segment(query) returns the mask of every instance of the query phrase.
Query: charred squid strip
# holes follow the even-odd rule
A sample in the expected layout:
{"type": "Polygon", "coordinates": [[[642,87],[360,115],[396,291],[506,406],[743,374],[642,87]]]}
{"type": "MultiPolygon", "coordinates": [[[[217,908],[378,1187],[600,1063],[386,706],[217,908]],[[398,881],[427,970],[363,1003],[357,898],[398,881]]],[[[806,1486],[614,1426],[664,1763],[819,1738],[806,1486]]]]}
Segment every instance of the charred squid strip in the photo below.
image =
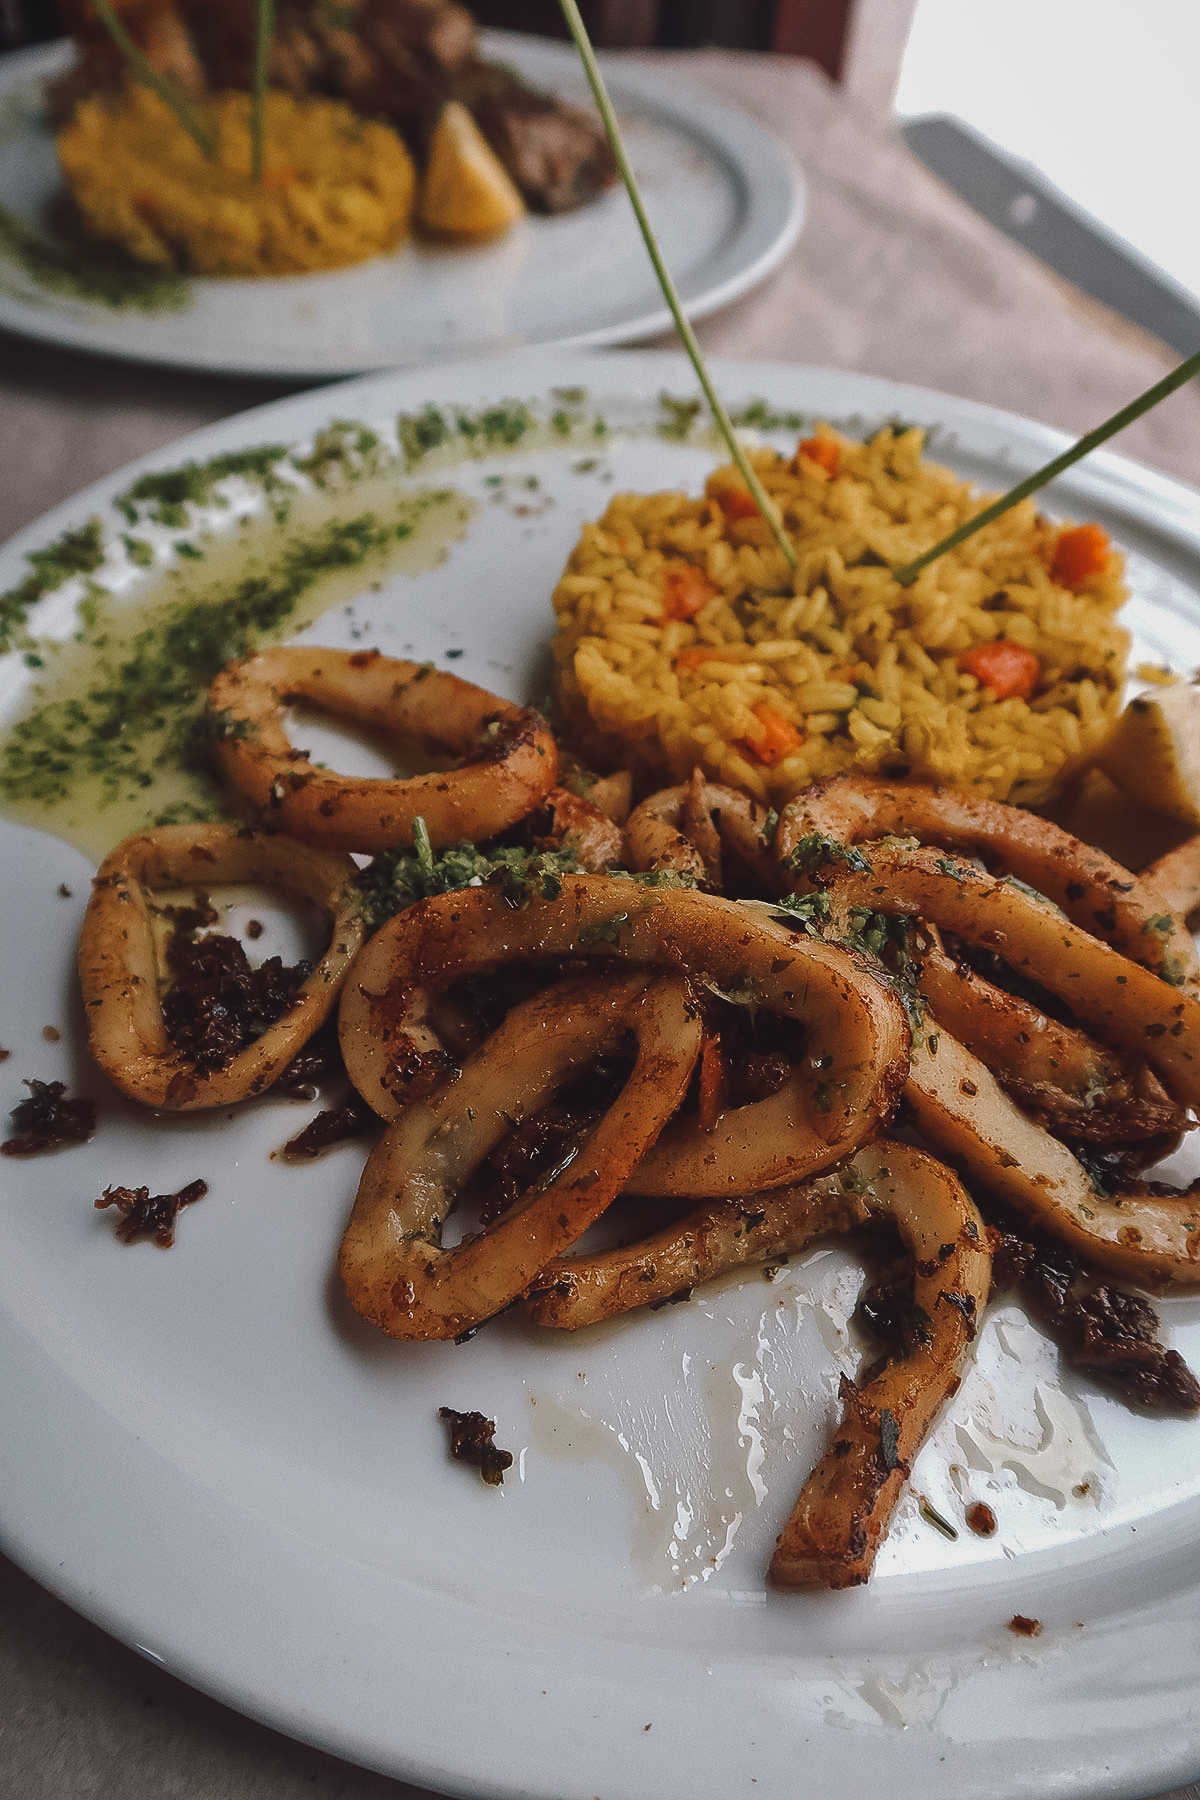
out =
{"type": "Polygon", "coordinates": [[[1060,1023],[951,958],[939,944],[933,943],[920,953],[919,991],[928,1004],[938,1027],[946,1029],[985,1063],[1005,1088],[1024,1107],[1075,1136],[1108,1142],[1138,1140],[1186,1130],[1189,1124],[1188,1110],[1173,1103],[1144,1063],[1116,1057],[1081,1032],[1060,1023]]]}
{"type": "Polygon", "coordinates": [[[779,888],[778,864],[766,833],[768,813],[744,793],[709,781],[697,769],[690,782],[652,794],[635,809],[626,823],[626,844],[630,867],[638,871],[671,870],[689,875],[718,893],[725,888],[724,863],[728,856],[762,892],[775,894],[779,888]]]}
{"type": "Polygon", "coordinates": [[[833,862],[827,891],[835,917],[848,924],[852,909],[921,917],[1003,957],[1009,965],[1063,999],[1075,1017],[1109,1041],[1145,1058],[1177,1101],[1186,1106],[1200,1105],[1200,998],[1169,985],[1150,969],[1125,957],[1060,914],[1056,908],[1020,886],[987,875],[975,865],[924,847],[884,842],[861,846],[860,869],[833,862]]]}
{"type": "MultiPolygon", "coordinates": [[[[393,1117],[403,1103],[407,1069],[428,1054],[413,1047],[428,1032],[432,998],[462,979],[523,959],[595,958],[678,969],[695,983],[804,1023],[807,1100],[793,1142],[768,1147],[781,1185],[794,1165],[813,1173],[814,1159],[826,1168],[852,1152],[889,1117],[907,1073],[909,1034],[901,1002],[861,958],[843,947],[804,937],[733,902],[685,889],[649,889],[626,880],[594,876],[566,876],[556,900],[534,899],[515,911],[493,887],[470,889],[422,902],[390,919],[365,947],[343,999],[338,1027],[347,1068],[359,1092],[382,1117],[393,1117]]],[[[719,1132],[707,1138],[707,1193],[736,1191],[736,1182],[721,1165],[719,1132]]]]}
{"type": "Polygon", "coordinates": [[[984,799],[954,787],[839,776],[818,783],[784,809],[776,835],[775,850],[785,867],[806,838],[830,838],[845,844],[891,836],[910,837],[997,865],[1054,902],[1077,925],[1177,986],[1200,983],[1200,965],[1194,944],[1180,921],[1165,917],[1161,897],[1146,875],[1141,878],[1049,821],[1018,807],[984,799]]]}
{"type": "MultiPolygon", "coordinates": [[[[723,1111],[709,1130],[694,1113],[672,1120],[632,1174],[627,1191],[646,1197],[677,1197],[683,1199],[720,1199],[803,1180],[830,1165],[828,1142],[817,1126],[817,1093],[814,1089],[814,1069],[811,1063],[794,1071],[782,1088],[768,1097],[723,1111]]],[[[894,1108],[896,1095],[890,1083],[882,1083],[871,1107],[873,1124],[886,1124],[894,1108]]]]}
{"type": "Polygon", "coordinates": [[[1165,906],[1183,922],[1200,907],[1200,835],[1192,837],[1142,870],[1139,879],[1153,889],[1165,906]]]}
{"type": "Polygon", "coordinates": [[[413,1104],[392,1124],[368,1160],[341,1246],[338,1268],[348,1297],[360,1315],[395,1339],[453,1339],[503,1309],[529,1285],[544,1262],[567,1249],[605,1209],[685,1092],[702,1041],[699,1015],[687,984],[679,974],[637,970],[567,981],[513,1008],[499,1029],[466,1061],[460,1077],[430,1104],[413,1104]],[[465,1180],[512,1127],[538,1110],[561,1084],[587,1067],[597,1055],[618,1050],[628,1030],[637,1038],[637,1060],[622,1093],[597,1126],[556,1168],[496,1221],[449,1249],[442,1244],[442,1224],[465,1180]]]}
{"type": "Polygon", "coordinates": [[[1179,1352],[1162,1342],[1159,1315],[1146,1298],[1099,1278],[1091,1264],[1061,1242],[1017,1224],[1007,1212],[998,1218],[994,1196],[989,1206],[988,1234],[992,1250],[992,1294],[1015,1291],[1058,1345],[1068,1365],[1145,1411],[1200,1412],[1200,1384],[1179,1352]]]}
{"type": "Polygon", "coordinates": [[[1200,1282],[1200,1180],[1181,1192],[1163,1194],[1138,1183],[1131,1192],[1107,1198],[1098,1194],[1086,1171],[1065,1146],[1033,1122],[1005,1094],[982,1063],[946,1032],[938,1032],[915,1050],[905,1098],[918,1128],[936,1149],[972,1180],[1012,1205],[1020,1213],[1102,1267],[1147,1286],[1200,1282]]]}
{"type": "Polygon", "coordinates": [[[915,1263],[913,1328],[904,1352],[861,1386],[842,1378],[843,1415],[830,1446],[806,1482],[778,1541],[770,1567],[770,1579],[782,1588],[842,1588],[864,1584],[916,1456],[944,1401],[954,1394],[990,1289],[990,1259],[984,1227],[962,1186],[939,1162],[907,1145],[884,1140],[857,1153],[848,1170],[868,1213],[893,1219],[915,1263]]]}
{"type": "Polygon", "coordinates": [[[589,797],[581,797],[561,786],[553,786],[536,809],[533,821],[535,848],[540,850],[565,849],[573,852],[579,868],[587,872],[602,873],[611,865],[623,865],[625,858],[625,838],[623,828],[589,797]]]}
{"type": "Polygon", "coordinates": [[[740,1266],[799,1251],[821,1235],[849,1230],[869,1217],[869,1208],[852,1186],[848,1191],[835,1175],[788,1188],[697,1208],[676,1223],[636,1243],[609,1251],[556,1258],[543,1268],[527,1294],[529,1316],[536,1325],[572,1329],[600,1322],[634,1309],[674,1299],[715,1276],[740,1266]]]}
{"type": "Polygon", "coordinates": [[[413,821],[422,817],[434,847],[490,838],[523,818],[546,794],[556,778],[558,751],[541,715],[503,700],[447,672],[379,654],[296,645],[270,650],[229,666],[213,681],[208,698],[216,758],[228,782],[285,832],[327,848],[374,854],[412,841],[413,821]],[[293,748],[283,721],[288,702],[304,698],[322,711],[462,761],[448,770],[399,779],[339,776],[318,767],[293,748]]]}
{"type": "Polygon", "coordinates": [[[720,881],[711,878],[710,865],[702,850],[683,829],[683,813],[687,787],[681,785],[649,795],[631,813],[625,828],[626,848],[630,867],[641,872],[669,871],[690,877],[699,884],[719,887],[720,881]]]}
{"type": "Polygon", "coordinates": [[[105,859],[96,876],[80,934],[78,968],[87,1013],[90,1053],[112,1082],[130,1098],[159,1109],[196,1110],[233,1103],[266,1090],[334,1008],[349,966],[366,937],[353,880],[357,872],[352,861],[279,836],[257,834],[220,824],[170,826],[130,836],[105,859]],[[315,905],[329,923],[329,946],[287,1012],[222,1068],[203,1073],[171,1045],[163,1019],[161,987],[148,893],[232,883],[260,884],[298,895],[315,905]]]}

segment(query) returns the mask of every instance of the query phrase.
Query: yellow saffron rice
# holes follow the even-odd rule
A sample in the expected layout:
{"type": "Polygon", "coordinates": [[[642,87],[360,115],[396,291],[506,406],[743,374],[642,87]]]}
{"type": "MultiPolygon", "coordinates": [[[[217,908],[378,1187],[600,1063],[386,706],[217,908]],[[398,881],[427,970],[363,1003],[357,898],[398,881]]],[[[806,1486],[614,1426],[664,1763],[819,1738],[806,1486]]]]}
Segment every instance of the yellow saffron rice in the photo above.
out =
{"type": "Polygon", "coordinates": [[[194,106],[218,146],[215,160],[208,158],[165,103],[147,87],[131,84],[121,96],[86,99],[56,141],[59,163],[90,232],[147,264],[201,274],[238,275],[280,274],[343,266],[394,248],[408,229],[415,189],[414,163],[391,127],[359,118],[342,103],[272,92],[265,97],[264,181],[251,180],[250,95],[226,92],[194,106]]]}
{"type": "Polygon", "coordinates": [[[678,493],[615,496],[601,521],[586,526],[554,594],[558,695],[565,722],[580,752],[598,769],[630,764],[642,788],[686,780],[694,768],[779,805],[817,778],[845,771],[884,772],[958,781],[989,797],[1037,805],[1085,762],[1118,711],[1129,638],[1114,617],[1127,595],[1117,552],[1075,592],[1051,576],[1060,530],[1026,501],[928,567],[909,588],[899,587],[890,574],[986,504],[983,498],[948,469],[924,461],[921,429],[885,429],[864,445],[821,425],[818,455],[755,450],[751,459],[799,554],[791,570],[761,516],[741,516],[748,495],[732,466],[714,472],[701,499],[678,493]],[[1038,659],[1033,692],[1002,698],[962,665],[963,654],[1000,639],[1022,647],[1038,659]]]}

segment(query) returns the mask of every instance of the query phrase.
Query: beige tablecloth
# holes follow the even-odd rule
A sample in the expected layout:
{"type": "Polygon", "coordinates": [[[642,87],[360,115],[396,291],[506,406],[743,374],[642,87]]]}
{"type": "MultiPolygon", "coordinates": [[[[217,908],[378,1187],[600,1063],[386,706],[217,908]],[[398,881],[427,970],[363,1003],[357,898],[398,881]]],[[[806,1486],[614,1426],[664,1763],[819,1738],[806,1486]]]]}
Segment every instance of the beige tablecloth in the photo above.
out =
{"type": "MultiPolygon", "coordinates": [[[[656,58],[761,119],[791,146],[808,180],[809,210],[805,230],[785,265],[766,286],[699,328],[705,349],[723,355],[825,364],[912,381],[998,405],[1076,433],[1098,422],[1175,365],[1173,354],[1064,286],[978,218],[909,156],[893,125],[860,113],[809,66],[785,59],[704,52],[656,58]]],[[[0,1560],[0,1800],[377,1800],[402,1800],[418,1791],[295,1744],[193,1692],[76,1616],[11,1565],[0,1560]]],[[[0,538],[99,476],[197,426],[289,391],[279,384],[187,375],[109,363],[0,336],[0,538]]],[[[1131,429],[1113,446],[1170,474],[1200,485],[1200,389],[1194,384],[1131,429]]],[[[1200,1800],[1200,1785],[1174,1799],[1200,1800]]]]}

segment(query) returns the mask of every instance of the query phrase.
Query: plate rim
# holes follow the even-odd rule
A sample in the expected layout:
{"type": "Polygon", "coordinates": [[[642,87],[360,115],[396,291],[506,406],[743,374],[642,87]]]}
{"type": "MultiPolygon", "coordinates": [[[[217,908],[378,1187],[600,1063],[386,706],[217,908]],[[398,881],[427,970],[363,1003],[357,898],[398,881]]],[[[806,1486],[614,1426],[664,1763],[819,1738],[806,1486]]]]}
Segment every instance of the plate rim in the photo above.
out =
{"type": "MultiPolygon", "coordinates": [[[[392,1775],[464,1795],[545,1795],[547,1800],[584,1800],[598,1789],[595,1769],[574,1770],[560,1759],[569,1752],[572,1732],[585,1747],[610,1743],[617,1723],[631,1731],[610,1789],[628,1800],[662,1800],[687,1735],[679,1723],[661,1718],[671,1705],[692,1722],[713,1692],[703,1653],[681,1651],[681,1681],[661,1698],[662,1672],[643,1645],[629,1653],[630,1678],[645,1685],[632,1697],[614,1692],[612,1670],[603,1671],[595,1695],[574,1702],[570,1731],[525,1695],[522,1716],[531,1730],[536,1719],[556,1753],[540,1771],[498,1769],[478,1747],[456,1742],[457,1767],[437,1761],[430,1732],[423,1731],[421,1748],[397,1756],[395,1743],[369,1742],[345,1720],[314,1718],[311,1693],[298,1698],[293,1667],[271,1693],[248,1696],[245,1687],[193,1651],[163,1655],[163,1638],[137,1618],[129,1590],[112,1591],[129,1569],[112,1564],[101,1580],[93,1567],[70,1566],[37,1504],[38,1484],[16,1475],[12,1463],[0,1476],[0,1544],[15,1561],[79,1611],[205,1692],[291,1735],[392,1775]],[[631,1725],[653,1692],[654,1730],[640,1742],[631,1725]]],[[[389,406],[441,399],[448,381],[467,387],[484,378],[536,394],[567,380],[600,389],[604,381],[627,392],[632,379],[649,395],[668,382],[677,393],[695,381],[685,360],[671,353],[563,353],[387,372],[260,406],[188,435],[114,472],[43,515],[0,550],[0,567],[17,563],[24,554],[146,469],[172,466],[188,456],[251,440],[268,420],[287,422],[293,417],[345,417],[357,394],[404,389],[389,406]]],[[[1200,1714],[1194,1704],[1184,1728],[1141,1735],[1137,1767],[1101,1742],[1087,1760],[1067,1767],[1060,1742],[1046,1747],[1043,1765],[1020,1768],[1005,1764],[1003,1789],[994,1784],[999,1769],[978,1767],[978,1745],[953,1746],[943,1769],[924,1767],[930,1742],[919,1732],[887,1741],[896,1794],[1016,1800],[1017,1795],[1129,1796],[1191,1779],[1200,1771],[1200,1714]]],[[[782,384],[814,394],[844,390],[854,411],[911,414],[916,407],[941,407],[984,436],[1055,450],[1067,439],[1052,428],[987,406],[881,378],[783,363],[713,361],[714,376],[725,392],[774,379],[779,399],[790,402],[782,384]]],[[[1179,1545],[1168,1522],[1155,1556],[1178,1555],[1186,1577],[1174,1602],[1161,1604],[1156,1621],[1122,1618],[1118,1629],[1143,1682],[1157,1672],[1166,1690],[1180,1659],[1200,1667],[1200,1626],[1193,1599],[1200,1582],[1200,1545],[1179,1545]],[[1182,1657],[1175,1648],[1174,1631],[1183,1631],[1188,1648],[1182,1657]],[[1168,1624],[1173,1635],[1170,1656],[1158,1640],[1168,1624]]],[[[1200,493],[1106,450],[1056,486],[1055,493],[1096,494],[1104,505],[1127,505],[1135,514],[1164,507],[1194,556],[1200,556],[1200,493]]],[[[51,1455],[51,1440],[87,1443],[97,1427],[95,1408],[73,1406],[79,1396],[63,1376],[58,1408],[42,1410],[31,1445],[29,1418],[6,1383],[0,1389],[0,1418],[33,1457],[51,1455]]],[[[749,1731],[764,1734],[797,1717],[802,1657],[791,1667],[770,1669],[765,1654],[761,1666],[743,1670],[735,1712],[749,1731]]],[[[495,1649],[494,1634],[465,1648],[458,1624],[471,1608],[445,1595],[439,1604],[450,1613],[423,1646],[433,1662],[454,1668],[459,1684],[497,1679],[487,1665],[495,1649]]],[[[176,1496],[182,1525],[194,1514],[213,1551],[236,1562],[241,1514],[230,1506],[215,1524],[191,1490],[176,1496]]],[[[836,1755],[814,1754],[813,1776],[845,1776],[875,1739],[830,1725],[836,1755]]],[[[321,1579],[343,1577],[378,1619],[397,1594],[370,1594],[369,1572],[336,1556],[321,1579]]],[[[1040,1719],[1037,1667],[1012,1650],[1000,1674],[1040,1719]]],[[[5,1312],[0,1310],[0,1341],[15,1368],[42,1352],[5,1312]]],[[[525,1679],[545,1654],[541,1637],[536,1644],[510,1644],[508,1672],[525,1679]]],[[[750,1764],[730,1758],[716,1768],[726,1794],[740,1769],[747,1794],[750,1764]]],[[[1094,1645],[1055,1650],[1077,1672],[1096,1660],[1094,1645]]],[[[155,1452],[124,1425],[131,1465],[153,1460],[155,1452]]],[[[172,1604],[186,1598],[191,1571],[179,1571],[172,1604]]],[[[759,1763],[759,1777],[782,1778],[784,1762],[759,1763]]],[[[340,1644],[355,1610],[335,1614],[340,1644]]],[[[107,1541],[97,1522],[91,1542],[99,1555],[107,1541]]],[[[268,1547],[284,1563],[291,1545],[268,1547]]],[[[871,1604],[866,1596],[849,1596],[847,1605],[871,1604]]],[[[270,437],[302,435],[290,425],[270,437]]],[[[171,1469],[167,1479],[184,1483],[180,1470],[171,1469]]],[[[861,1778],[871,1775],[869,1754],[861,1778]]]]}

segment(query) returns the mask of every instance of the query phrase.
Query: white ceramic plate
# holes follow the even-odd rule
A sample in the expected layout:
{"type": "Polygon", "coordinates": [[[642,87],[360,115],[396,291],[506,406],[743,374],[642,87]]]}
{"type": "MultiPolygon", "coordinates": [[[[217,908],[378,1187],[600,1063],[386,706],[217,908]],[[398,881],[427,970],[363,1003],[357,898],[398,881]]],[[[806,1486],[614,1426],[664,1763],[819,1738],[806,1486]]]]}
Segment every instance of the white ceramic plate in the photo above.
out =
{"type": "MultiPolygon", "coordinates": [[[[0,1025],[7,1106],[33,1076],[100,1096],[101,1124],[90,1146],[0,1167],[0,1538],[6,1551],[71,1604],[188,1681],[290,1733],[392,1774],[460,1795],[631,1800],[886,1791],[898,1800],[1141,1795],[1200,1774],[1200,1421],[1142,1418],[1059,1368],[1057,1355],[1014,1303],[989,1314],[972,1372],[924,1450],[868,1589],[786,1597],[763,1586],[772,1541],[831,1425],[858,1270],[840,1246],[795,1261],[769,1282],[756,1270],[657,1313],[562,1340],[506,1317],[460,1347],[393,1345],[357,1323],[339,1296],[332,1263],[362,1154],[349,1145],[302,1169],[269,1160],[308,1111],[274,1100],[239,1115],[152,1120],[108,1095],[83,1055],[72,959],[91,863],[56,837],[0,820],[0,1025]],[[212,1191],[183,1215],[175,1248],[121,1247],[91,1200],[110,1182],[170,1189],[200,1174],[212,1191]],[[448,1460],[438,1406],[485,1412],[517,1462],[499,1491],[448,1460]],[[987,1541],[962,1528],[966,1503],[991,1503],[1000,1529],[987,1541]],[[960,1528],[950,1543],[920,1516],[918,1494],[960,1528]],[[1042,1622],[1035,1640],[1008,1629],[1017,1613],[1042,1622]]],[[[514,696],[543,692],[549,591],[580,526],[616,488],[699,484],[713,457],[707,444],[661,437],[659,393],[690,394],[692,377],[674,357],[558,354],[366,380],[232,419],[137,467],[165,467],[256,443],[304,441],[332,418],[366,420],[381,432],[433,401],[447,417],[519,398],[575,416],[508,449],[443,452],[411,477],[451,485],[477,505],[469,530],[434,568],[388,580],[320,619],[311,636],[428,657],[514,696]]],[[[1129,552],[1139,653],[1200,663],[1200,501],[1192,492],[1105,454],[1055,485],[1048,507],[1105,522],[1129,552]]],[[[862,424],[898,417],[934,424],[936,454],[995,487],[1063,447],[1055,433],[988,409],[877,380],[776,365],[726,365],[715,372],[732,409],[766,395],[774,409],[862,424]]],[[[128,531],[109,503],[135,469],[59,508],[0,555],[0,586],[12,588],[28,553],[95,514],[128,531]]],[[[1161,1304],[1168,1339],[1200,1364],[1200,1301],[1173,1296],[1161,1304]]],[[[42,601],[45,630],[69,635],[70,588],[42,601]]],[[[30,674],[15,655],[0,667],[10,719],[30,674]]]]}
{"type": "MultiPolygon", "coordinates": [[[[32,278],[21,258],[0,247],[0,326],[84,350],[179,366],[275,376],[331,376],[547,344],[615,344],[663,331],[671,324],[623,188],[617,186],[577,212],[551,218],[527,216],[493,244],[459,248],[408,241],[394,254],[348,270],[272,279],[190,281],[184,311],[152,313],[81,300],[32,278]]],[[[787,149],[750,118],[661,68],[651,72],[618,62],[608,74],[649,213],[686,308],[694,319],[715,311],[757,285],[778,265],[801,227],[804,187],[787,149]]],[[[24,224],[42,227],[62,186],[40,102],[42,81],[69,63],[67,45],[18,52],[0,61],[0,206],[24,224]]],[[[486,34],[483,48],[492,59],[511,62],[534,84],[588,105],[586,86],[572,47],[512,34],[486,34]]]]}

